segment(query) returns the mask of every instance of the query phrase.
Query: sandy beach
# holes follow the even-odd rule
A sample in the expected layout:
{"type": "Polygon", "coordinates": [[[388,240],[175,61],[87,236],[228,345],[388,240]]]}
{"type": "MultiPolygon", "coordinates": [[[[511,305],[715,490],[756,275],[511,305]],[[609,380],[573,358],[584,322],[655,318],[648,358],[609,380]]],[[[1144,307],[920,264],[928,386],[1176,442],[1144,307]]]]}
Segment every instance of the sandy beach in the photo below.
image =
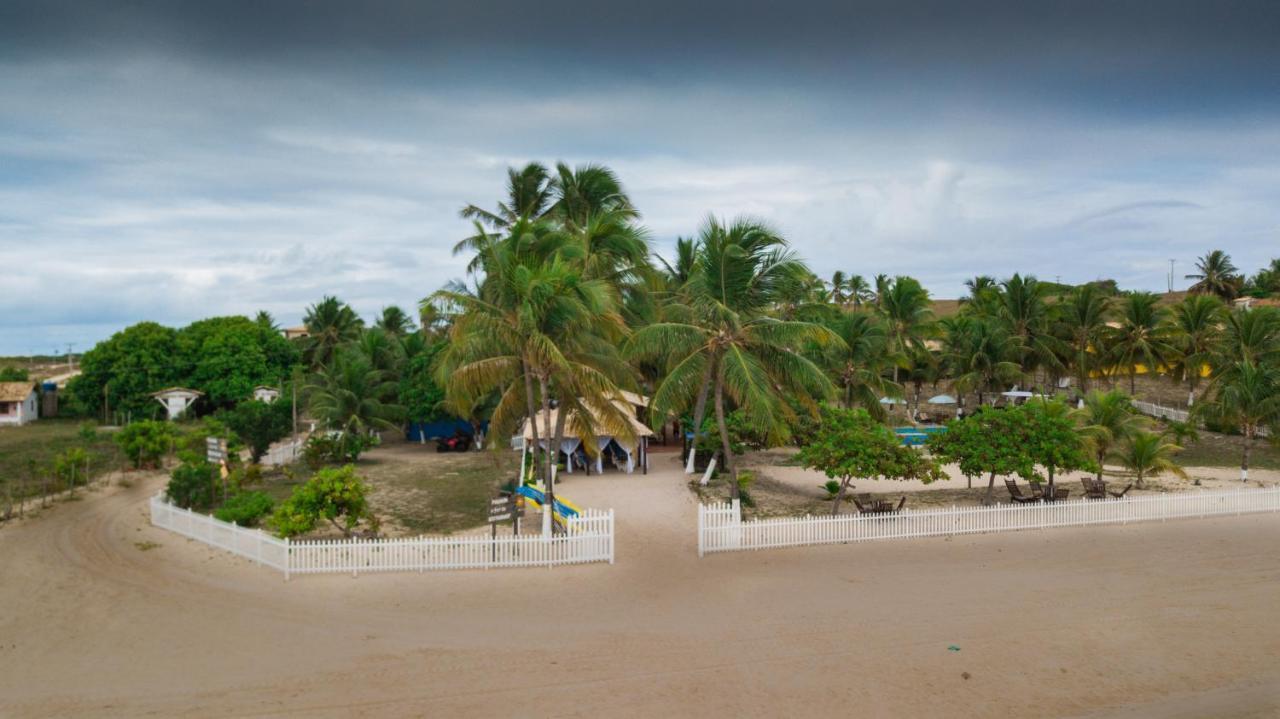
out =
{"type": "Polygon", "coordinates": [[[546,569],[368,576],[314,576],[285,581],[276,573],[148,525],[145,499],[163,485],[160,476],[96,493],[0,531],[0,688],[5,716],[615,716],[1118,716],[1273,716],[1280,708],[1280,630],[1272,619],[1280,600],[1280,517],[1269,515],[863,544],[696,557],[695,500],[670,457],[654,455],[660,469],[645,476],[566,477],[560,491],[582,505],[617,509],[617,564],[546,569]]]}

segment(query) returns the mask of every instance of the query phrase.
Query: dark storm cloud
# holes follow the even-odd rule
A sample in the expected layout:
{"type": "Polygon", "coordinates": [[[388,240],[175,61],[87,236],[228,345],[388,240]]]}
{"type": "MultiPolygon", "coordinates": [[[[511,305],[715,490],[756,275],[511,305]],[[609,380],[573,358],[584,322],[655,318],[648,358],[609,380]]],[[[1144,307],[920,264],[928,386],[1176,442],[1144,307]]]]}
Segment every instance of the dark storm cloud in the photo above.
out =
{"type": "Polygon", "coordinates": [[[367,315],[394,301],[407,307],[464,269],[448,249],[468,228],[456,213],[462,203],[496,201],[506,166],[530,160],[607,163],[619,171],[662,252],[676,235],[690,235],[705,214],[760,214],[777,224],[819,271],[917,274],[939,295],[954,297],[966,275],[1029,272],[1081,282],[1105,273],[1129,285],[1162,289],[1169,256],[1183,261],[1221,245],[1246,269],[1266,262],[1280,227],[1280,2],[1045,3],[557,2],[534,3],[11,2],[0,4],[0,265],[24,269],[0,290],[0,353],[49,349],[50,340],[90,340],[143,317],[178,324],[210,314],[270,310],[288,324],[324,293],[338,293],[367,315]]]}

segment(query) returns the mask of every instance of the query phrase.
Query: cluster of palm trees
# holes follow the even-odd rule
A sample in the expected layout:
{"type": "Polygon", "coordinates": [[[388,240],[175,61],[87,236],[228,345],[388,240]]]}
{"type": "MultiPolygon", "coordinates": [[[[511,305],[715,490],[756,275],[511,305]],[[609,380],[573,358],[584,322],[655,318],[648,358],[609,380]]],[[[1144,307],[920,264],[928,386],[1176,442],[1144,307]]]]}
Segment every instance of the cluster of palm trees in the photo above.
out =
{"type": "MultiPolygon", "coordinates": [[[[782,441],[801,414],[812,414],[823,400],[860,406],[883,418],[886,399],[910,396],[917,411],[923,386],[944,383],[953,391],[983,403],[1012,384],[1057,389],[1073,384],[1078,395],[1127,375],[1131,395],[1139,373],[1162,373],[1187,386],[1190,405],[1205,380],[1218,418],[1243,428],[1267,426],[1275,417],[1241,409],[1258,394],[1273,398],[1280,341],[1280,313],[1272,309],[1232,310],[1224,301],[1246,286],[1224,253],[1212,252],[1199,263],[1195,291],[1176,303],[1147,292],[1120,292],[1109,281],[1067,287],[1016,274],[1006,280],[974,277],[957,313],[938,318],[928,291],[914,277],[877,275],[873,281],[840,272],[823,282],[798,259],[778,231],[760,220],[707,218],[695,236],[678,240],[671,260],[651,256],[639,213],[616,175],[606,167],[531,164],[509,170],[505,198],[491,211],[472,204],[462,210],[474,230],[455,250],[471,254],[469,284],[456,282],[425,299],[422,307],[447,323],[448,344],[435,371],[452,405],[473,406],[488,396],[494,436],[509,434],[527,417],[542,417],[531,424],[535,446],[560,447],[567,415],[594,417],[600,434],[630,432],[611,399],[621,388],[652,393],[649,417],[655,425],[683,415],[698,429],[711,414],[729,472],[733,462],[726,416],[735,409],[751,431],[782,441]]],[[[552,462],[540,460],[539,471],[549,480],[552,462]]]]}

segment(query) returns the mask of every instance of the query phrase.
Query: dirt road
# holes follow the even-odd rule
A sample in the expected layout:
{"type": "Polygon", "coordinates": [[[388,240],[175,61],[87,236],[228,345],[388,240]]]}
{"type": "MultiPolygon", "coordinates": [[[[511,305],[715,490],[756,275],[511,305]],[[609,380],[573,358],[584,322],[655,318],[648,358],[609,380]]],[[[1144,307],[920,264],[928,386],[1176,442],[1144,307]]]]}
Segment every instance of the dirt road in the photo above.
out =
{"type": "Polygon", "coordinates": [[[1271,716],[1280,710],[1280,628],[1274,620],[1280,599],[1280,516],[1273,515],[840,546],[696,557],[694,502],[676,471],[648,475],[567,478],[561,491],[580,504],[618,510],[617,565],[486,572],[281,578],[278,574],[148,526],[144,500],[160,486],[158,479],[64,505],[25,525],[0,529],[0,709],[2,716],[637,716],[1271,716]]]}

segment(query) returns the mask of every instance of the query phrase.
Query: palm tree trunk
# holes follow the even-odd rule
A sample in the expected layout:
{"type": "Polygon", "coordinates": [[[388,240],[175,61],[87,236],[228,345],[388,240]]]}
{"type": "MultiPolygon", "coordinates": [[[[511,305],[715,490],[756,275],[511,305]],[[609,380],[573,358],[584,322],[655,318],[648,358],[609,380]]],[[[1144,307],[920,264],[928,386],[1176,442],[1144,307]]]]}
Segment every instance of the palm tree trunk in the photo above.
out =
{"type": "MultiPolygon", "coordinates": [[[[550,434],[551,420],[551,412],[548,382],[546,376],[539,376],[539,382],[543,420],[543,428],[550,434]]],[[[545,460],[544,473],[544,482],[549,492],[553,491],[551,486],[554,463],[550,451],[550,436],[546,438],[547,447],[542,448],[545,460]]]]}
{"type": "MultiPolygon", "coordinates": [[[[538,426],[536,420],[538,412],[533,389],[532,378],[527,364],[522,362],[524,370],[524,381],[526,394],[527,408],[532,434],[533,445],[532,460],[534,464],[534,477],[541,476],[541,466],[538,461],[539,437],[538,426]]],[[[517,485],[522,485],[525,477],[521,476],[517,485]]]]}
{"type": "Polygon", "coordinates": [[[1246,482],[1248,478],[1249,463],[1255,430],[1250,427],[1246,427],[1243,451],[1241,465],[1241,481],[1246,482]]]}
{"type": "Polygon", "coordinates": [[[706,405],[714,369],[714,358],[708,358],[697,400],[695,406],[694,416],[693,435],[685,471],[687,475],[695,472],[695,463],[696,447],[702,423],[705,416],[706,405]]]}
{"type": "Polygon", "coordinates": [[[1098,451],[1097,456],[1098,468],[1096,476],[1097,481],[1101,482],[1103,477],[1103,470],[1106,452],[1104,451],[1098,451]]]}
{"type": "Polygon", "coordinates": [[[723,400],[723,383],[721,378],[717,376],[715,380],[715,410],[722,446],[724,465],[723,469],[729,478],[731,497],[735,499],[739,497],[739,490],[734,471],[731,448],[725,418],[723,400]]]}

